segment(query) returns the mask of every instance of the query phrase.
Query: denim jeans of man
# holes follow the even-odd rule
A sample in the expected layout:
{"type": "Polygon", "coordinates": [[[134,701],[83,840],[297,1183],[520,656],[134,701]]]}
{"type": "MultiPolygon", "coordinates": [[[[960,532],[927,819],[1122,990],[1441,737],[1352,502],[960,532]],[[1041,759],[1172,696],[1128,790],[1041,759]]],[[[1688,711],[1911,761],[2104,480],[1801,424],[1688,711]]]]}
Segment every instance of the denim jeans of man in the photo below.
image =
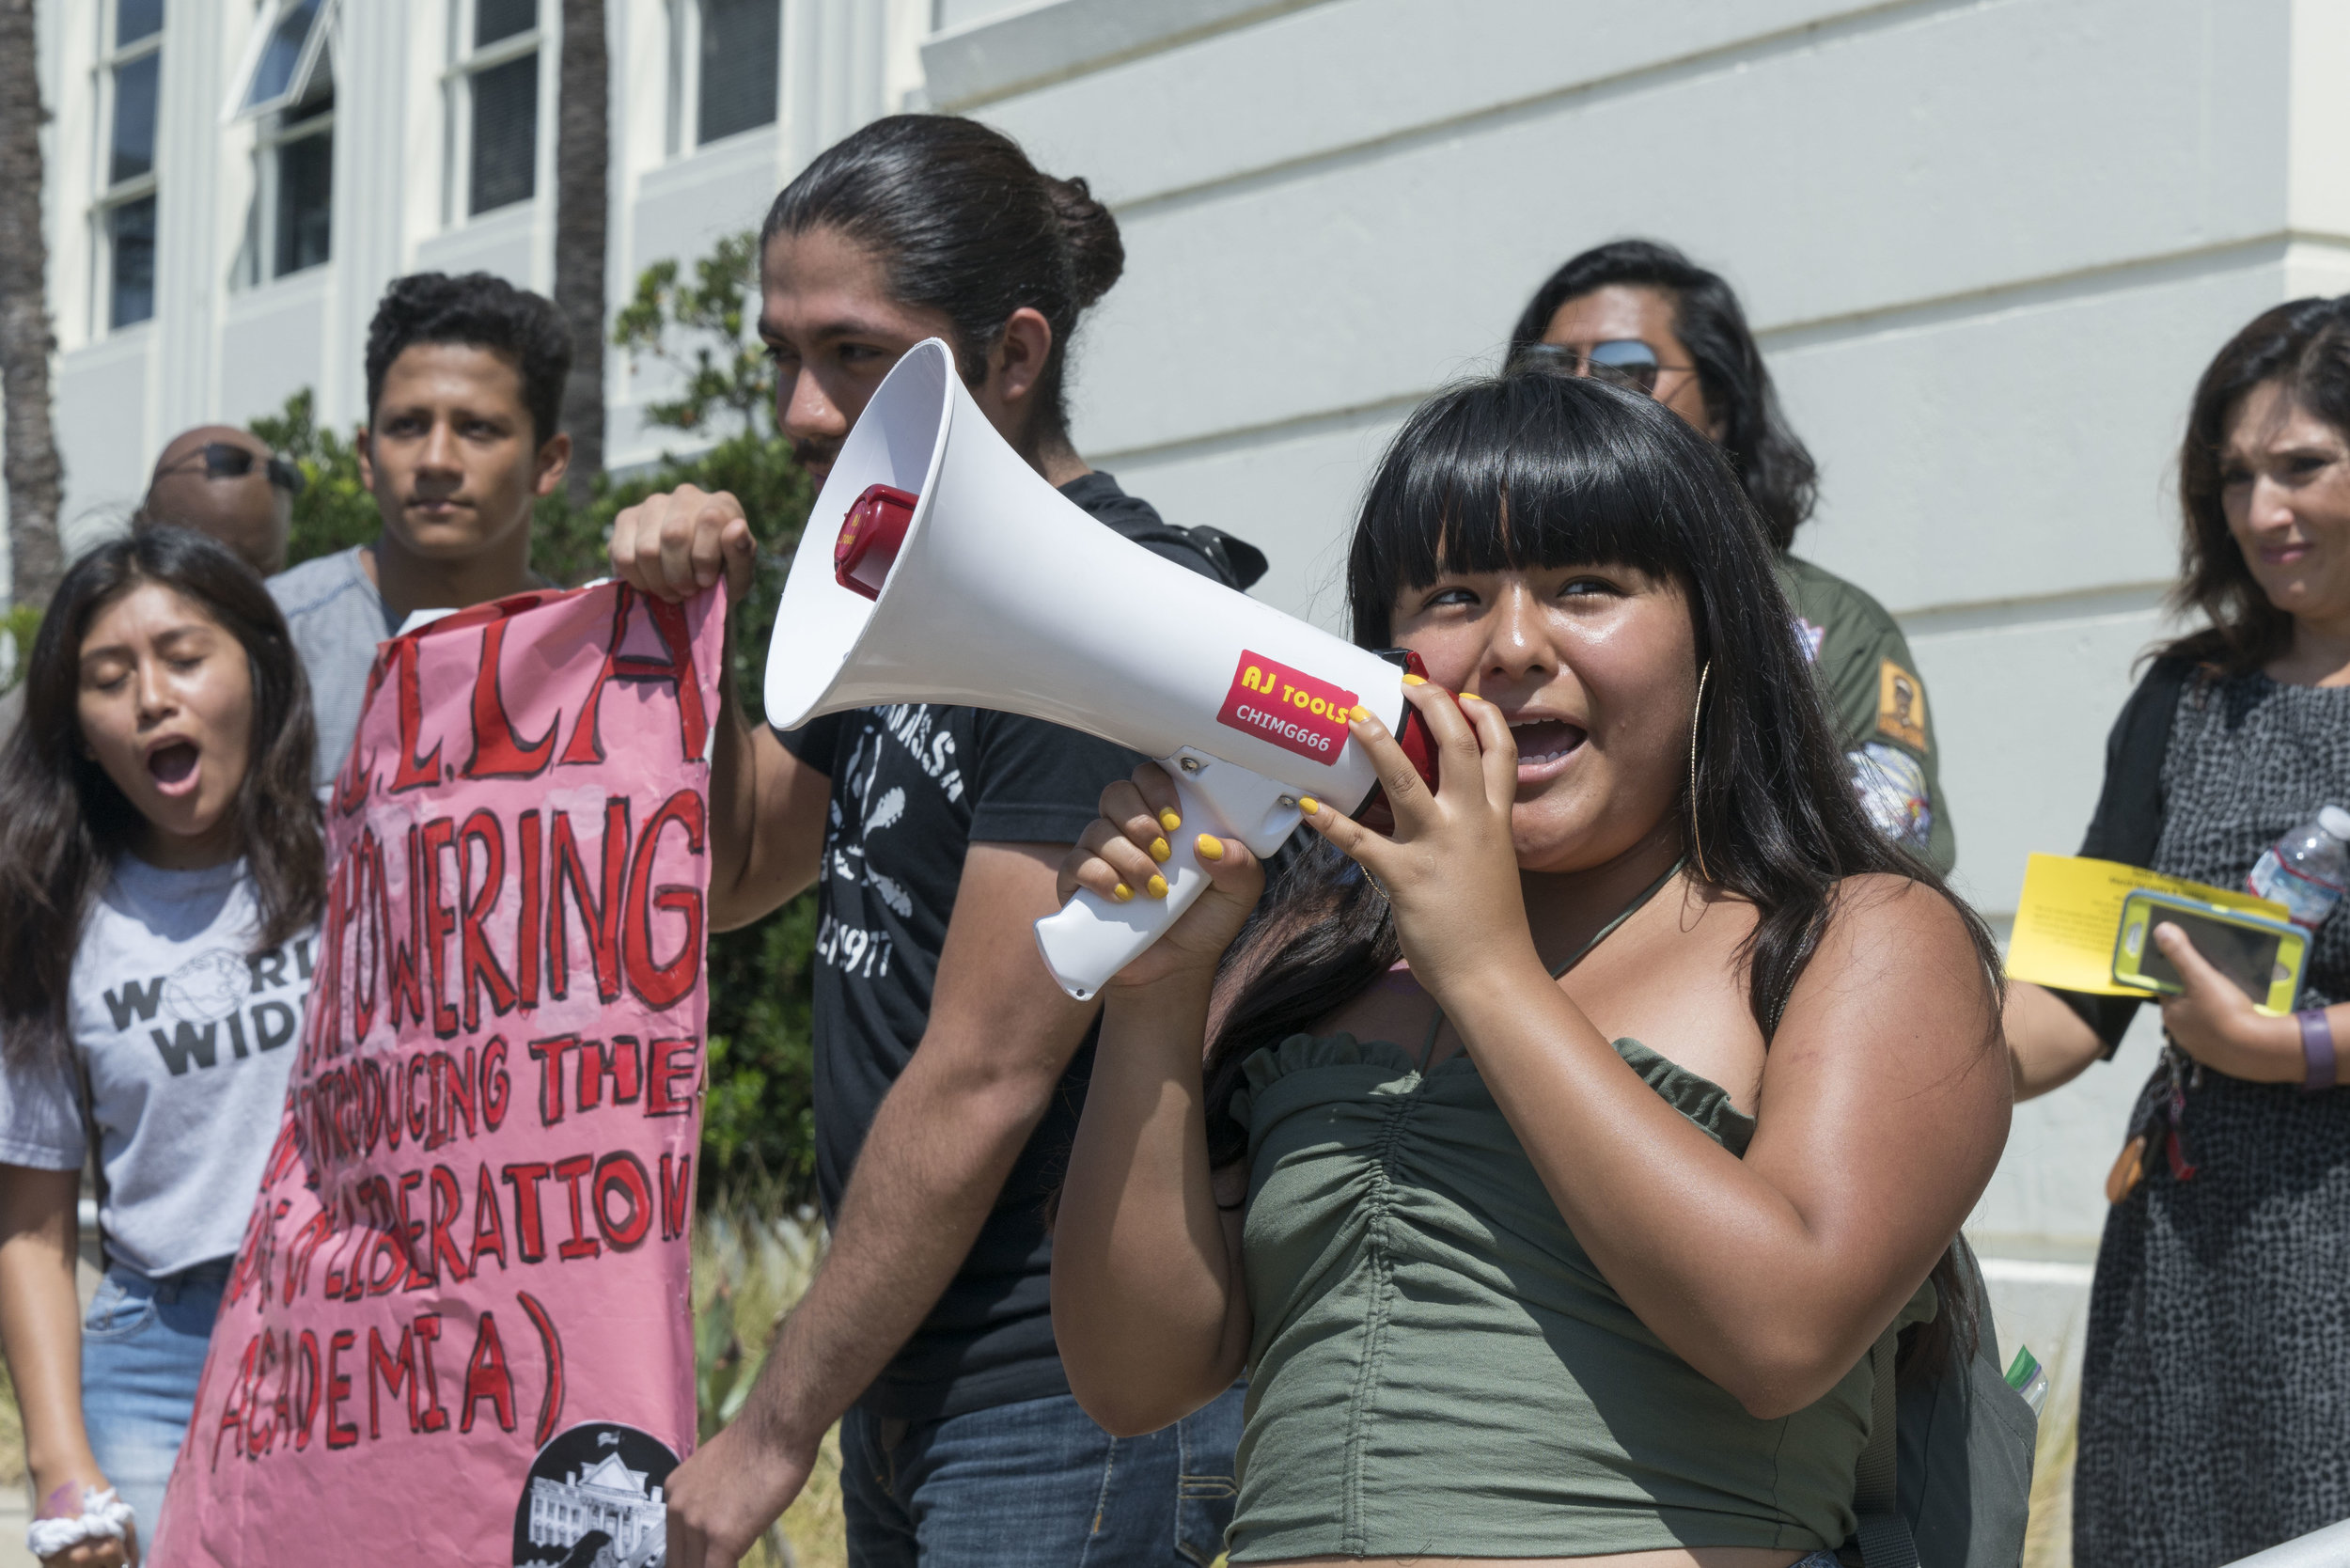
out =
{"type": "Polygon", "coordinates": [[[153,1280],[118,1266],[108,1269],[85,1316],[82,1341],[83,1412],[88,1438],[99,1466],[120,1497],[133,1508],[139,1541],[153,1541],[160,1505],[192,1414],[211,1331],[220,1305],[231,1261],[225,1259],[153,1280]]]}
{"type": "Polygon", "coordinates": [[[1244,1388],[1236,1387],[1177,1424],[1142,1437],[1111,1438],[1068,1395],[1021,1402],[927,1422],[887,1419],[853,1408],[841,1426],[842,1484],[852,1568],[1120,1568],[1130,1563],[1204,1568],[1220,1553],[1236,1496],[1233,1453],[1241,1429],[1244,1388]]]}

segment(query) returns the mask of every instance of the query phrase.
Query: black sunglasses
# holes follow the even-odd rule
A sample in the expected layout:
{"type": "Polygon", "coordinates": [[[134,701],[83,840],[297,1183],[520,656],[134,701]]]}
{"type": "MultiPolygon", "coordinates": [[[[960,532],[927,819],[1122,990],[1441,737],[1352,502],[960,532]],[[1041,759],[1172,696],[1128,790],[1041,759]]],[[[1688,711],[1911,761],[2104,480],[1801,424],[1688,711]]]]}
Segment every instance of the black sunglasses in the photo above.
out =
{"type": "MultiPolygon", "coordinates": [[[[159,475],[185,471],[200,461],[208,478],[242,478],[251,473],[258,455],[248,448],[226,442],[211,442],[180,462],[159,471],[159,475]]],[[[269,483],[296,496],[305,489],[306,478],[297,466],[282,457],[272,455],[263,460],[269,483]]]]}
{"type": "Polygon", "coordinates": [[[1665,365],[1652,346],[1640,339],[1615,339],[1594,343],[1586,351],[1573,346],[1543,343],[1528,345],[1515,353],[1509,365],[1512,370],[1540,369],[1574,376],[1588,375],[1652,397],[1664,371],[1695,371],[1697,367],[1665,365]]]}

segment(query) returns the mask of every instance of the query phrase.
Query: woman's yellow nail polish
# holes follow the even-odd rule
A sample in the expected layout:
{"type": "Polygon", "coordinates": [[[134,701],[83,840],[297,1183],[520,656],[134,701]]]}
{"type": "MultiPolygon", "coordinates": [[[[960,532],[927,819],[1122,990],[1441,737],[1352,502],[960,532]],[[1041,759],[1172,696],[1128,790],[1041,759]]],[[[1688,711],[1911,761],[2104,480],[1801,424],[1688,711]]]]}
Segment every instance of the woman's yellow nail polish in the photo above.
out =
{"type": "Polygon", "coordinates": [[[1409,685],[1418,685],[1427,683],[1426,678],[1418,674],[1406,673],[1402,678],[1402,683],[1409,685]]]}
{"type": "Polygon", "coordinates": [[[1154,861],[1164,863],[1168,860],[1171,855],[1171,850],[1166,839],[1162,837],[1154,839],[1149,847],[1149,853],[1154,861]]]}
{"type": "Polygon", "coordinates": [[[1473,700],[1481,702],[1486,700],[1475,693],[1465,691],[1457,694],[1457,699],[1461,701],[1468,701],[1473,700]]]}
{"type": "Polygon", "coordinates": [[[1359,705],[1352,707],[1350,717],[1356,722],[1366,722],[1372,716],[1367,709],[1359,705]]]}
{"type": "Polygon", "coordinates": [[[1124,883],[1120,883],[1113,888],[1112,897],[1115,902],[1122,903],[1131,900],[1134,896],[1134,890],[1124,883]]]}
{"type": "Polygon", "coordinates": [[[1221,840],[1214,836],[1203,833],[1198,836],[1195,846],[1197,854],[1202,858],[1211,861],[1220,861],[1224,856],[1225,853],[1221,840]]]}
{"type": "Polygon", "coordinates": [[[1165,899],[1168,890],[1168,885],[1162,875],[1154,873],[1146,885],[1146,889],[1153,899],[1165,899]]]}
{"type": "Polygon", "coordinates": [[[1301,812],[1308,816],[1317,814],[1321,808],[1318,802],[1310,796],[1301,796],[1298,803],[1301,812]]]}
{"type": "Polygon", "coordinates": [[[1169,833],[1176,831],[1182,826],[1182,819],[1175,810],[1169,808],[1161,810],[1158,814],[1158,820],[1163,828],[1169,833]]]}

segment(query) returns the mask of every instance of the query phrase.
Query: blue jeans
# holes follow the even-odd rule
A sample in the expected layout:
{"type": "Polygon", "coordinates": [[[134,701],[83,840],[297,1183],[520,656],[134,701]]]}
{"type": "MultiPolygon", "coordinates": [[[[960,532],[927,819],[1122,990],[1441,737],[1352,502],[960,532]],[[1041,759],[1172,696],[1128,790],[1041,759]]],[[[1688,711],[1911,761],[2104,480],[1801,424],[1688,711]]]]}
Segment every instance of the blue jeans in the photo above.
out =
{"type": "Polygon", "coordinates": [[[89,1441],[101,1469],[124,1501],[133,1506],[139,1541],[152,1542],[163,1497],[192,1414],[212,1329],[232,1261],[224,1259],[152,1280],[118,1265],[108,1270],[85,1316],[82,1340],[83,1413],[89,1441]]]}
{"type": "Polygon", "coordinates": [[[1221,1551],[1236,1497],[1233,1454],[1241,1426],[1244,1388],[1236,1387],[1178,1424],[1137,1438],[1112,1438],[1067,1395],[1017,1403],[931,1421],[889,1420],[853,1407],[841,1425],[842,1486],[850,1562],[853,1568],[1119,1568],[1132,1563],[1205,1568],[1221,1551]]]}

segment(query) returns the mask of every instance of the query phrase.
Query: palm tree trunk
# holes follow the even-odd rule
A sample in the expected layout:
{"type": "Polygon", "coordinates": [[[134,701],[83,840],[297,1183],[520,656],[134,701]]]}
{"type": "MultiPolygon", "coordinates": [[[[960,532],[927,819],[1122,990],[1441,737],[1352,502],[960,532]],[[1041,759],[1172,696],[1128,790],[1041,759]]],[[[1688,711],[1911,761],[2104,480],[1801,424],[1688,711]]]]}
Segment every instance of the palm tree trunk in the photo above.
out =
{"type": "Polygon", "coordinates": [[[17,604],[44,607],[62,572],[62,555],[56,528],[63,475],[51,420],[50,358],[55,349],[45,294],[47,254],[42,224],[42,161],[39,136],[46,116],[40,103],[35,44],[35,0],[0,0],[0,402],[5,402],[5,468],[13,600],[17,604]]]}
{"type": "Polygon", "coordinates": [[[603,374],[608,166],[608,60],[603,0],[563,0],[560,55],[554,297],[572,333],[573,356],[563,401],[563,424],[573,441],[567,490],[573,504],[586,503],[593,478],[603,466],[604,426],[603,374]]]}

